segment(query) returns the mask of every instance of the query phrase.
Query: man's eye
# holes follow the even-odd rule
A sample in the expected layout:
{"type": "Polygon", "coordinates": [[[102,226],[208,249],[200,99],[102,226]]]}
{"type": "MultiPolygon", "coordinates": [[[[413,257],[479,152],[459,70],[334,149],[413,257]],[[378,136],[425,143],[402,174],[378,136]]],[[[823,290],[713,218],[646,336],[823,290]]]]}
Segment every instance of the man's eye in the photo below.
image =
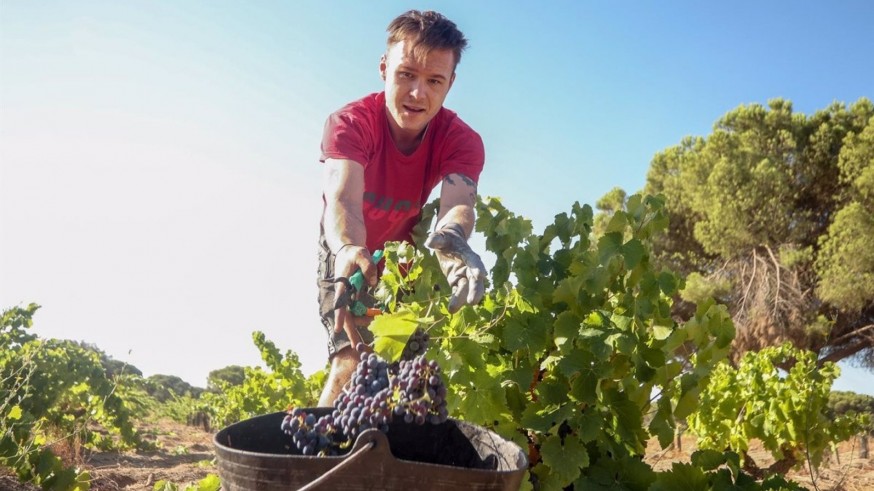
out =
{"type": "Polygon", "coordinates": [[[399,72],[398,75],[401,78],[411,78],[412,76],[412,74],[408,72],[399,72]]]}
{"type": "Polygon", "coordinates": [[[442,82],[438,79],[430,79],[429,82],[433,85],[440,85],[442,82]]]}

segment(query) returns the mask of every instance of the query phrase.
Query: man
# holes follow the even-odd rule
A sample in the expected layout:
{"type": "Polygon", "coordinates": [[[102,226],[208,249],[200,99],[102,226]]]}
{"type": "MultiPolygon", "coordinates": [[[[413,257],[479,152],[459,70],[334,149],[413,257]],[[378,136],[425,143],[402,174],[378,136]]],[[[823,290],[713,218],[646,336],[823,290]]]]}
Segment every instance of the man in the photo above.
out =
{"type": "Polygon", "coordinates": [[[437,12],[408,11],[393,20],[388,27],[387,52],[380,58],[379,71],[386,89],[348,104],[329,117],[323,135],[321,160],[324,164],[323,209],[320,244],[320,305],[322,321],[328,331],[331,368],[318,405],[330,407],[355,369],[360,356],[356,349],[360,342],[369,343],[372,339],[364,320],[354,317],[346,308],[335,305],[348,287],[342,282],[324,281],[330,279],[347,278],[360,269],[370,287],[377,283],[377,267],[372,263],[371,252],[382,248],[385,241],[411,240],[411,232],[432,190],[441,182],[440,203],[436,228],[424,244],[434,250],[453,290],[448,309],[455,313],[462,305],[478,303],[483,295],[484,264],[466,243],[473,229],[477,181],[485,161],[482,139],[453,112],[441,107],[456,78],[455,70],[467,41],[453,23],[437,12]]]}

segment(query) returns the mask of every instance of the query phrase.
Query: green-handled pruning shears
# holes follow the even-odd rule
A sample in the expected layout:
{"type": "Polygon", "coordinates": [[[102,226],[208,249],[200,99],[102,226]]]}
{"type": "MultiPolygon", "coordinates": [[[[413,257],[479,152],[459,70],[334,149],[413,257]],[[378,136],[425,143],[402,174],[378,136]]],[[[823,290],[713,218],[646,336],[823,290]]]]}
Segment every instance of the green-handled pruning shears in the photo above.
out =
{"type": "MultiPolygon", "coordinates": [[[[356,316],[375,316],[383,312],[379,309],[373,308],[369,308],[357,298],[358,294],[364,286],[365,280],[362,272],[360,269],[348,278],[338,278],[333,281],[338,282],[343,282],[347,287],[342,297],[335,302],[335,309],[338,308],[348,307],[349,311],[356,316]]],[[[383,258],[383,250],[375,250],[372,256],[373,263],[376,264],[383,258]]]]}

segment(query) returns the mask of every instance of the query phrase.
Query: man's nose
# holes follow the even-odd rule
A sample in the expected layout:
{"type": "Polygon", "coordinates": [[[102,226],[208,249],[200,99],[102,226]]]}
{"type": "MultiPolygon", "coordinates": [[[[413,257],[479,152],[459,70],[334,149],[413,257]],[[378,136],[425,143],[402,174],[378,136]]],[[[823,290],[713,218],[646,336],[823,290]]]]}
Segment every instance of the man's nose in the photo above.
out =
{"type": "Polygon", "coordinates": [[[417,99],[423,95],[425,87],[424,83],[421,78],[418,78],[413,81],[410,92],[411,97],[417,99]]]}

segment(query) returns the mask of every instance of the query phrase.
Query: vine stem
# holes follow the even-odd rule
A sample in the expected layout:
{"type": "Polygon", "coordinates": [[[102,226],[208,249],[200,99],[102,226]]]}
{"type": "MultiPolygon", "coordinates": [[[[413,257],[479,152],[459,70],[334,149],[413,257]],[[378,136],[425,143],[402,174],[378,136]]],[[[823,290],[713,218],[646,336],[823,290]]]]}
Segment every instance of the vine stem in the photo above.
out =
{"type": "MultiPolygon", "coordinates": [[[[849,472],[850,462],[846,462],[848,463],[842,467],[844,468],[839,481],[835,484],[834,489],[843,489],[842,485],[846,479],[849,472]]],[[[852,444],[850,448],[850,461],[852,461],[855,450],[855,446],[857,438],[854,438],[852,444]]],[[[834,452],[839,453],[839,451],[836,447],[834,452]]]]}
{"type": "MultiPolygon", "coordinates": [[[[805,439],[804,443],[805,451],[805,456],[811,478],[811,481],[816,491],[820,491],[819,490],[817,479],[814,474],[814,469],[812,463],[810,454],[809,441],[809,436],[810,424],[804,424],[804,431],[805,439]]],[[[808,402],[806,406],[808,415],[807,414],[808,419],[811,411],[810,402],[813,398],[807,398],[808,402]]]]}

